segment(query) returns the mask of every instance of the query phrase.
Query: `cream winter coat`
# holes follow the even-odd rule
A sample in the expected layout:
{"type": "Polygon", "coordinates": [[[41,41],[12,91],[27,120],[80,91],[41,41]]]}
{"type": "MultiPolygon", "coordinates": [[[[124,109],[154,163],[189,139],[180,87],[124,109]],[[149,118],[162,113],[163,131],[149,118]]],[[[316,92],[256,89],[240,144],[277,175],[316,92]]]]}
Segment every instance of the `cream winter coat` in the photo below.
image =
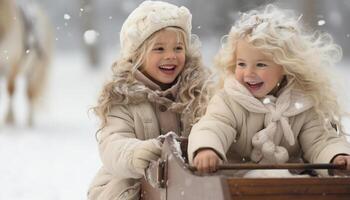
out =
{"type": "MultiPolygon", "coordinates": [[[[145,140],[155,138],[170,131],[180,134],[181,126],[186,126],[186,124],[180,124],[179,114],[170,111],[163,105],[147,100],[138,104],[117,105],[113,107],[109,114],[106,126],[99,132],[98,137],[100,155],[103,165],[94,179],[88,191],[88,199],[93,200],[140,199],[140,178],[142,178],[142,174],[137,173],[131,161],[134,147],[139,140],[145,140]]],[[[147,86],[152,89],[161,89],[139,72],[136,77],[147,86]]],[[[170,94],[176,97],[177,84],[166,91],[160,92],[158,98],[164,98],[170,94]]]]}
{"type": "MultiPolygon", "coordinates": [[[[302,92],[294,89],[292,80],[283,89],[280,93],[277,98],[270,95],[261,100],[254,98],[232,75],[225,80],[224,88],[216,95],[212,98],[208,106],[206,114],[198,123],[193,126],[189,137],[188,152],[190,163],[192,163],[196,151],[202,148],[212,148],[225,160],[236,163],[250,161],[261,163],[277,163],[292,162],[301,158],[311,163],[329,163],[335,155],[343,153],[350,154],[350,144],[346,142],[345,137],[339,136],[330,125],[327,133],[312,106],[312,101],[304,96],[302,92]]],[[[328,175],[325,170],[318,171],[323,175],[328,175]]]]}

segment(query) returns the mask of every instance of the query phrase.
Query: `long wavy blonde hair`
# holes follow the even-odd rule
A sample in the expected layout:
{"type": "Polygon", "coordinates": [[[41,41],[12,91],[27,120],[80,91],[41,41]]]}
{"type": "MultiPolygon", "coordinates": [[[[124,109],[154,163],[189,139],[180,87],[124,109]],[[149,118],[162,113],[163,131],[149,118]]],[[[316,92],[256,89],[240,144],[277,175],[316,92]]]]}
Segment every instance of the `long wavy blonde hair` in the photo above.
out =
{"type": "MultiPolygon", "coordinates": [[[[185,65],[183,70],[179,76],[179,88],[177,100],[169,106],[169,109],[173,111],[181,114],[181,120],[187,120],[192,126],[204,113],[211,94],[211,81],[209,79],[211,72],[203,66],[200,50],[200,44],[198,38],[194,35],[190,38],[188,38],[182,29],[174,27],[167,27],[159,31],[173,31],[178,35],[178,39],[183,39],[185,42],[185,65]]],[[[156,92],[150,89],[135,79],[134,72],[140,68],[144,62],[146,55],[152,48],[156,40],[158,31],[153,34],[131,55],[127,57],[123,57],[113,64],[112,68],[113,74],[113,80],[108,83],[104,86],[96,107],[93,108],[94,112],[102,121],[102,127],[106,125],[108,115],[113,105],[122,104],[135,104],[146,101],[153,95],[157,95],[156,92]]]]}
{"type": "MultiPolygon", "coordinates": [[[[235,55],[237,41],[247,37],[248,42],[265,53],[271,55],[275,63],[282,65],[286,74],[288,80],[294,80],[296,89],[300,89],[314,101],[314,107],[321,120],[329,121],[341,128],[340,124],[342,113],[335,93],[332,88],[327,71],[335,63],[341,59],[342,53],[340,46],[334,44],[330,34],[318,31],[308,31],[301,23],[301,16],[297,16],[293,11],[281,9],[274,5],[269,4],[261,10],[254,10],[241,14],[241,17],[231,29],[228,35],[223,37],[222,47],[215,58],[215,63],[221,72],[229,72],[234,73],[236,65],[235,55]]],[[[220,83],[225,78],[222,74],[220,83]]],[[[323,123],[326,130],[327,123],[323,123]]]]}

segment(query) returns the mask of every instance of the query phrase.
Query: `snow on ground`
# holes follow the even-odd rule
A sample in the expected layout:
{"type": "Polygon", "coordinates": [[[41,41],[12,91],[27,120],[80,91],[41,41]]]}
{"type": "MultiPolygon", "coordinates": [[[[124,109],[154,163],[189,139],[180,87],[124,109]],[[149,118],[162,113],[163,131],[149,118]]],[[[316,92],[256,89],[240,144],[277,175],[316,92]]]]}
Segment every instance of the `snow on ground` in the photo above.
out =
{"type": "Polygon", "coordinates": [[[24,125],[26,108],[25,103],[21,97],[24,85],[21,81],[17,84],[20,89],[16,98],[16,117],[19,122],[19,126],[15,127],[0,125],[0,186],[2,190],[0,194],[0,200],[69,200],[86,199],[86,192],[89,184],[100,165],[96,142],[94,136],[97,126],[97,120],[92,114],[88,115],[88,109],[96,102],[98,93],[106,77],[107,67],[101,70],[93,69],[86,65],[83,59],[84,57],[78,53],[63,53],[56,57],[51,68],[45,99],[41,103],[37,123],[34,128],[29,128],[24,125]]]}
{"type": "MultiPolygon", "coordinates": [[[[36,126],[32,129],[24,126],[26,106],[21,94],[17,94],[16,109],[17,117],[20,122],[18,127],[5,127],[0,123],[0,200],[71,200],[86,199],[86,192],[90,182],[100,165],[96,142],[94,136],[97,126],[97,119],[88,114],[88,109],[97,101],[97,95],[109,73],[109,67],[113,59],[109,58],[102,58],[106,64],[102,64],[104,68],[95,70],[87,66],[82,55],[76,52],[60,52],[55,58],[50,73],[46,94],[41,106],[36,126]]],[[[345,81],[350,71],[347,61],[337,72],[339,76],[338,81],[344,84],[343,90],[339,90],[343,97],[347,97],[346,89],[350,86],[349,81],[345,81]]],[[[213,42],[209,40],[210,46],[206,46],[207,42],[203,44],[206,63],[210,63],[214,50],[210,50],[213,42]]],[[[350,120],[346,121],[347,130],[350,130],[350,120]]],[[[346,105],[350,110],[350,104],[347,98],[346,105]]],[[[0,115],[2,110],[4,106],[0,104],[0,115]]]]}

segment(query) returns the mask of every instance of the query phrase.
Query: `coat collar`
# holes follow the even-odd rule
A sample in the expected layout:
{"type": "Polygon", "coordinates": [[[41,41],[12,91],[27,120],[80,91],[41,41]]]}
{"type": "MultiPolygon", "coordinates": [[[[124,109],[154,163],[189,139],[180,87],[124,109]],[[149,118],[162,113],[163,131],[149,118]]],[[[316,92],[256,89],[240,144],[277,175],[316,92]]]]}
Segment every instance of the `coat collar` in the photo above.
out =
{"type": "Polygon", "coordinates": [[[170,88],[163,91],[161,90],[160,86],[155,83],[143,74],[141,71],[137,70],[136,72],[135,70],[135,79],[139,82],[143,84],[147,87],[154,91],[156,91],[158,95],[162,97],[166,97],[173,100],[176,98],[178,91],[180,83],[181,77],[179,77],[177,78],[177,82],[171,87],[170,88]],[[171,98],[169,98],[169,93],[171,96],[171,98]]]}

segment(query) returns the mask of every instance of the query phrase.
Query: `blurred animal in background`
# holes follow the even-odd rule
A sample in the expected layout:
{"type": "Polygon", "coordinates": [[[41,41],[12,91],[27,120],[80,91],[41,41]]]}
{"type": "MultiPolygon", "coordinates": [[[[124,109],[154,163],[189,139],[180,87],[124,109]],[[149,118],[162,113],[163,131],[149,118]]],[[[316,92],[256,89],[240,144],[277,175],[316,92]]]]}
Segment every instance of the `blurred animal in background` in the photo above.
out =
{"type": "MultiPolygon", "coordinates": [[[[5,112],[5,123],[10,124],[14,124],[16,120],[14,112],[14,96],[16,89],[16,82],[19,77],[23,77],[28,104],[28,115],[26,123],[30,126],[33,125],[35,105],[41,94],[46,82],[48,66],[52,52],[53,41],[53,33],[51,25],[48,18],[39,6],[31,1],[25,1],[22,5],[16,4],[16,0],[0,0],[0,80],[5,83],[9,101],[5,112]]],[[[5,94],[1,90],[0,94],[5,94]]],[[[5,99],[0,96],[0,100],[5,99]]]]}

